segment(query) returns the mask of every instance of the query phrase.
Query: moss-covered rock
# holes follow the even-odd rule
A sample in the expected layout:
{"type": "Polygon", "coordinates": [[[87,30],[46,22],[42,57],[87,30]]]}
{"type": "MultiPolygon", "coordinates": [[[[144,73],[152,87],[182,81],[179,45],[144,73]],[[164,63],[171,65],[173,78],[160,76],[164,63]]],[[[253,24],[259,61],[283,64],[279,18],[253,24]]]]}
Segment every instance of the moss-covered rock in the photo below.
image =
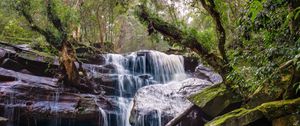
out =
{"type": "Polygon", "coordinates": [[[214,117],[220,114],[220,113],[224,113],[226,108],[234,104],[241,102],[241,97],[237,94],[233,93],[232,91],[227,89],[224,84],[218,84],[211,87],[205,89],[201,92],[197,94],[190,96],[189,99],[191,102],[199,107],[207,114],[212,117],[214,117]]]}
{"type": "Polygon", "coordinates": [[[260,119],[264,117],[270,120],[278,118],[282,116],[287,115],[294,113],[297,113],[297,108],[299,108],[300,102],[300,98],[296,98],[298,99],[286,100],[276,101],[265,103],[252,109],[249,109],[241,108],[228,113],[218,117],[207,123],[206,126],[233,126],[235,125],[240,126],[247,125],[260,119]]]}

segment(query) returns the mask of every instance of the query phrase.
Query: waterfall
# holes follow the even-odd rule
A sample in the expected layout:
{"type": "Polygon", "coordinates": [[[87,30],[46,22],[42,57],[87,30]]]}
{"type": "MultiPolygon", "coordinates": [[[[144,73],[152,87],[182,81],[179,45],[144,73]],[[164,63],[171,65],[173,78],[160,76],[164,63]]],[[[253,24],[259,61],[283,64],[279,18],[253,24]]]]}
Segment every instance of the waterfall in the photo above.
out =
{"type": "MultiPolygon", "coordinates": [[[[117,91],[109,97],[116,102],[118,108],[114,110],[105,110],[108,120],[108,126],[130,126],[129,121],[130,112],[133,105],[133,97],[137,90],[142,87],[153,84],[163,84],[175,80],[182,80],[186,78],[186,75],[184,69],[184,64],[183,57],[178,55],[168,55],[164,53],[156,51],[144,50],[140,50],[142,51],[132,52],[133,53],[123,55],[119,54],[105,54],[104,56],[106,60],[104,65],[113,65],[115,70],[108,74],[112,76],[117,76],[117,91]]],[[[160,112],[157,112],[156,122],[146,122],[143,119],[143,123],[151,124],[151,126],[161,126],[160,112]]]]}
{"type": "MultiPolygon", "coordinates": [[[[7,126],[24,126],[24,121],[28,121],[25,126],[33,125],[40,126],[66,126],[64,125],[77,126],[131,126],[129,121],[131,112],[134,105],[134,97],[137,91],[143,87],[155,84],[165,84],[174,81],[179,81],[186,78],[184,67],[184,60],[182,56],[176,55],[168,55],[161,52],[148,50],[143,50],[126,54],[104,54],[101,61],[105,61],[100,65],[84,64],[87,71],[88,77],[91,77],[91,80],[105,91],[104,97],[107,102],[103,103],[102,98],[104,92],[100,92],[101,97],[94,94],[73,93],[73,90],[68,91],[55,82],[48,85],[47,83],[43,84],[46,80],[51,78],[43,78],[43,80],[38,80],[42,77],[38,77],[26,75],[26,76],[33,77],[34,82],[27,82],[22,80],[23,74],[16,72],[16,80],[12,83],[17,86],[14,89],[9,86],[0,89],[0,91],[5,90],[9,93],[8,97],[4,102],[4,107],[3,116],[9,119],[7,126]],[[95,102],[95,106],[88,106],[83,112],[92,113],[91,118],[87,115],[89,119],[85,120],[85,118],[81,116],[81,106],[78,107],[78,104],[87,100],[92,100],[91,105],[95,102]],[[37,112],[37,114],[31,117],[25,118],[21,113],[20,105],[34,114],[37,112]],[[24,93],[24,95],[30,95],[30,100],[33,100],[26,103],[27,99],[20,101],[22,95],[18,96],[15,92],[20,93],[24,93]],[[42,115],[39,117],[38,112],[49,113],[49,117],[45,117],[48,115],[42,115]],[[77,120],[76,111],[83,120],[77,120]],[[34,96],[35,90],[40,90],[39,93],[34,96]],[[75,114],[66,115],[64,115],[70,112],[75,114]],[[30,91],[24,91],[28,89],[30,88],[30,91]]],[[[163,111],[155,111],[152,116],[146,115],[140,117],[140,121],[134,126],[161,126],[163,121],[162,116],[163,111]]]]}

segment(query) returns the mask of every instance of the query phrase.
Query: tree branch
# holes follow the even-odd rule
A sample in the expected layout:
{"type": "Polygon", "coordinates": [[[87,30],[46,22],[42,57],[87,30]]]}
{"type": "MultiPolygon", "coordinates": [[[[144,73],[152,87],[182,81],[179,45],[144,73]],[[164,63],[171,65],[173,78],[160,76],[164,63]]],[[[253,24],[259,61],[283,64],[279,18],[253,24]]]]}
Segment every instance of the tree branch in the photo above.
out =
{"type": "Polygon", "coordinates": [[[65,41],[66,38],[67,40],[67,34],[64,26],[62,22],[56,13],[54,9],[55,5],[52,0],[46,0],[47,16],[57,30],[59,31],[61,36],[60,36],[61,41],[65,41]]]}
{"type": "Polygon", "coordinates": [[[139,5],[136,12],[140,20],[148,25],[148,32],[149,30],[151,35],[151,31],[157,31],[167,38],[173,40],[168,42],[171,44],[175,43],[188,48],[200,55],[203,59],[219,73],[224,77],[228,72],[230,69],[225,60],[212,53],[208,52],[210,51],[204,47],[203,46],[197,39],[197,37],[193,34],[183,31],[173,25],[170,24],[155,16],[149,12],[148,8],[147,8],[143,5],[139,5]]]}
{"type": "Polygon", "coordinates": [[[16,7],[16,10],[20,12],[22,16],[23,15],[25,17],[26,21],[30,24],[29,26],[32,30],[37,32],[44,36],[49,43],[50,44],[56,48],[58,48],[57,42],[56,44],[57,39],[53,33],[48,30],[43,29],[37,25],[34,21],[32,16],[29,13],[29,8],[31,8],[31,6],[30,1],[26,0],[21,1],[16,7]]]}
{"type": "Polygon", "coordinates": [[[215,9],[215,5],[214,0],[208,0],[209,4],[207,4],[205,0],[200,0],[200,1],[202,5],[208,12],[212,17],[214,19],[219,38],[218,47],[220,53],[225,62],[228,63],[228,60],[226,56],[225,45],[224,47],[226,40],[226,35],[224,27],[222,26],[220,13],[215,9]]]}

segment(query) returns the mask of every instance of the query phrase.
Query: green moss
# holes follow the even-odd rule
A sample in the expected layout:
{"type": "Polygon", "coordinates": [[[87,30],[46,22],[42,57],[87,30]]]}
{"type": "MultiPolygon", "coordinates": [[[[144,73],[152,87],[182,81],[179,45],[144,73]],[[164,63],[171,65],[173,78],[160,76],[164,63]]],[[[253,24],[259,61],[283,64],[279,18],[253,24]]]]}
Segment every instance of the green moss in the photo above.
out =
{"type": "Polygon", "coordinates": [[[263,117],[265,117],[269,119],[272,119],[280,117],[286,115],[294,113],[296,113],[295,108],[300,105],[300,98],[296,98],[298,99],[286,100],[276,101],[265,103],[252,109],[247,109],[243,108],[237,109],[233,111],[218,117],[211,121],[206,124],[206,126],[235,125],[246,125],[259,119],[263,117]]]}
{"type": "Polygon", "coordinates": [[[208,115],[212,117],[216,117],[217,116],[221,113],[233,110],[231,108],[227,109],[227,107],[233,104],[238,103],[242,101],[241,97],[233,91],[226,88],[224,84],[219,84],[205,89],[199,93],[191,96],[189,99],[191,102],[199,107],[208,115]]]}
{"type": "Polygon", "coordinates": [[[23,58],[35,61],[36,60],[40,58],[42,58],[42,61],[46,63],[54,63],[55,60],[53,59],[55,59],[54,56],[51,55],[47,53],[36,51],[32,51],[32,53],[30,52],[26,52],[18,53],[18,56],[23,58]]]}
{"type": "Polygon", "coordinates": [[[300,104],[300,98],[296,98],[298,99],[286,100],[276,101],[265,103],[253,109],[256,109],[264,113],[264,115],[268,118],[276,118],[283,115],[281,114],[284,113],[293,113],[297,112],[297,108],[300,104]]]}
{"type": "Polygon", "coordinates": [[[245,108],[241,108],[237,109],[233,111],[218,118],[217,118],[211,122],[210,122],[205,125],[210,126],[215,126],[223,124],[223,123],[232,118],[237,118],[248,112],[245,108]]]}
{"type": "Polygon", "coordinates": [[[210,101],[219,95],[224,94],[225,90],[226,92],[226,87],[222,84],[217,84],[219,85],[215,85],[211,87],[205,89],[199,93],[191,96],[189,98],[190,101],[196,105],[201,108],[203,107],[210,101]]]}

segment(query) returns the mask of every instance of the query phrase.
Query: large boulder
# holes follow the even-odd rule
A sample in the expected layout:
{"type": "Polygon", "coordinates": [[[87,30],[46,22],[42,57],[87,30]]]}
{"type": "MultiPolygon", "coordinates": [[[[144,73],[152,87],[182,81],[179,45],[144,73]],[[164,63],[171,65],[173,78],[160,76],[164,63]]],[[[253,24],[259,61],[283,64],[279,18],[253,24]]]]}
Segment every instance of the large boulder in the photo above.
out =
{"type": "MultiPolygon", "coordinates": [[[[165,84],[159,84],[147,86],[142,88],[138,90],[134,98],[134,104],[133,108],[131,112],[130,121],[133,125],[137,126],[142,125],[148,126],[153,125],[165,125],[166,123],[192,105],[188,100],[187,96],[194,94],[200,91],[204,88],[213,85],[210,82],[203,80],[195,78],[191,78],[178,82],[172,82],[165,84]],[[146,125],[145,120],[148,120],[146,125]]],[[[182,124],[184,125],[184,121],[182,124]]]]}
{"type": "MultiPolygon", "coordinates": [[[[249,125],[253,124],[260,125],[261,122],[256,122],[261,119],[266,118],[271,121],[271,120],[276,119],[283,116],[292,114],[296,114],[300,112],[299,108],[300,102],[300,98],[296,99],[286,100],[276,101],[265,103],[256,107],[251,109],[241,108],[225,114],[214,119],[206,124],[204,125],[209,126],[242,126],[249,125]]],[[[266,124],[265,121],[264,124],[266,124]]]]}

